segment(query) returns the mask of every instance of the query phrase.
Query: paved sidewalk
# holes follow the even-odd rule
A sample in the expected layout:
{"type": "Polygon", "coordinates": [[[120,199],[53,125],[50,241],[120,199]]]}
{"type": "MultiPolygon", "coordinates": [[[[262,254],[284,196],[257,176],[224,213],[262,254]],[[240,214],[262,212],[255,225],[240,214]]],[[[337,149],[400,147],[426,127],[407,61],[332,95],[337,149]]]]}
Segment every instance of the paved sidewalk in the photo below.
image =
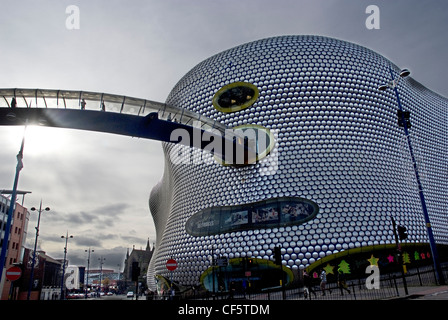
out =
{"type": "Polygon", "coordinates": [[[408,295],[405,295],[404,288],[399,288],[400,292],[400,297],[396,297],[395,299],[403,299],[410,300],[408,299],[417,300],[448,300],[448,284],[443,286],[424,286],[408,287],[408,295]]]}

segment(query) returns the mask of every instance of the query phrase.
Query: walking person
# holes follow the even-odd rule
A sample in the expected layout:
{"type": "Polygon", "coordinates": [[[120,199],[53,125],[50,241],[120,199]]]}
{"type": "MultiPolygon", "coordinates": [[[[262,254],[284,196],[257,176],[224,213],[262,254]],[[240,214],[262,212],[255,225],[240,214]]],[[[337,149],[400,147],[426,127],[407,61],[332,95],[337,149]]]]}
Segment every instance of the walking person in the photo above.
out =
{"type": "Polygon", "coordinates": [[[175,300],[175,292],[176,294],[173,284],[171,284],[171,287],[169,293],[169,300],[175,300]]]}
{"type": "Polygon", "coordinates": [[[234,299],[234,295],[236,290],[236,286],[234,281],[233,280],[230,284],[229,293],[229,299],[234,299]]]}
{"type": "Polygon", "coordinates": [[[327,277],[326,272],[323,268],[320,275],[321,282],[320,283],[320,287],[322,291],[322,295],[325,296],[326,294],[325,289],[326,291],[327,277]]]}
{"type": "Polygon", "coordinates": [[[339,289],[340,287],[341,295],[343,295],[343,290],[346,290],[350,295],[350,291],[348,288],[346,281],[345,275],[339,267],[338,272],[338,280],[337,278],[338,284],[339,289]]]}
{"type": "Polygon", "coordinates": [[[304,297],[306,300],[308,296],[311,301],[311,293],[313,293],[316,298],[316,294],[312,288],[312,279],[310,275],[305,271],[304,272],[303,276],[304,286],[304,297]]]}

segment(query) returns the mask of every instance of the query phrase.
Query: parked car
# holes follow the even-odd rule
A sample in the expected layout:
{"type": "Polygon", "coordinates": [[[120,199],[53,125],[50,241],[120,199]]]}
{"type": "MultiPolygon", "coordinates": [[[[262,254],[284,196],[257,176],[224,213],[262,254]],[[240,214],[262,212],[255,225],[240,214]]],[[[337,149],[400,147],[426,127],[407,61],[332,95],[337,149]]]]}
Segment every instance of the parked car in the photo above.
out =
{"type": "Polygon", "coordinates": [[[129,291],[129,293],[128,291],[126,296],[129,298],[135,297],[134,296],[134,292],[133,291],[129,291]]]}

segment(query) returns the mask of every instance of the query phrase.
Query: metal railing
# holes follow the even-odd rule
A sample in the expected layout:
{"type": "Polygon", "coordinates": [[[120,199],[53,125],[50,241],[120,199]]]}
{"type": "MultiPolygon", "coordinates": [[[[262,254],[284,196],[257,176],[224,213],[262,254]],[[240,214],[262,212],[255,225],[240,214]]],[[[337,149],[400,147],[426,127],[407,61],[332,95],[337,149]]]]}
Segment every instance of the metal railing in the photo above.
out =
{"type": "MultiPolygon", "coordinates": [[[[172,299],[181,300],[186,299],[209,300],[246,300],[250,301],[259,300],[378,300],[396,298],[400,298],[405,296],[403,279],[400,272],[381,275],[379,289],[368,289],[366,285],[366,277],[361,277],[347,281],[347,290],[339,287],[337,282],[328,282],[324,293],[317,282],[311,287],[311,291],[307,290],[299,281],[293,288],[289,287],[284,290],[280,287],[267,288],[259,292],[236,292],[232,294],[225,292],[217,292],[214,294],[210,292],[190,291],[187,293],[181,294],[177,293],[172,299]]],[[[436,274],[433,265],[410,268],[405,275],[407,286],[412,287],[435,286],[437,282],[436,274]]],[[[448,276],[448,263],[445,263],[441,265],[445,276],[448,276]]],[[[158,299],[164,299],[164,297],[158,297],[158,299]]]]}
{"type": "Polygon", "coordinates": [[[40,108],[73,109],[110,112],[140,116],[146,116],[157,111],[159,119],[170,120],[188,125],[193,126],[195,122],[200,124],[202,128],[209,128],[216,129],[222,132],[227,128],[224,124],[184,108],[174,106],[159,102],[114,94],[83,91],[45,89],[34,89],[14,88],[8,89],[0,88],[0,108],[40,108]]]}

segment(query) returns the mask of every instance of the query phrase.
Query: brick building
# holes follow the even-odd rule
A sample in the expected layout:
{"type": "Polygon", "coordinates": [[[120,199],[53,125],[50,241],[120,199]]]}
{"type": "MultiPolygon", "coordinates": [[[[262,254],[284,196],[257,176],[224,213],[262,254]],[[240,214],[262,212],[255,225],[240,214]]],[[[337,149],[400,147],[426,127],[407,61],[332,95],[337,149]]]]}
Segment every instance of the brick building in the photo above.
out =
{"type": "MultiPolygon", "coordinates": [[[[30,296],[30,300],[56,300],[60,298],[61,272],[62,266],[62,262],[49,256],[43,251],[37,251],[34,268],[33,276],[33,280],[31,284],[30,296]]],[[[31,271],[33,258],[33,250],[25,247],[22,266],[22,275],[21,279],[16,286],[18,291],[15,297],[18,300],[27,300],[28,291],[30,286],[31,271]]]]}
{"type": "MultiPolygon", "coordinates": [[[[29,219],[29,211],[23,205],[16,203],[11,224],[10,235],[7,254],[1,282],[0,287],[1,300],[7,300],[10,294],[11,285],[11,281],[7,280],[5,275],[5,271],[14,265],[21,264],[24,251],[24,246],[26,239],[27,228],[29,219]]],[[[9,209],[11,201],[6,197],[0,194],[0,249],[5,241],[4,237],[9,209]]],[[[24,195],[27,192],[18,192],[16,193],[24,195]]]]}

